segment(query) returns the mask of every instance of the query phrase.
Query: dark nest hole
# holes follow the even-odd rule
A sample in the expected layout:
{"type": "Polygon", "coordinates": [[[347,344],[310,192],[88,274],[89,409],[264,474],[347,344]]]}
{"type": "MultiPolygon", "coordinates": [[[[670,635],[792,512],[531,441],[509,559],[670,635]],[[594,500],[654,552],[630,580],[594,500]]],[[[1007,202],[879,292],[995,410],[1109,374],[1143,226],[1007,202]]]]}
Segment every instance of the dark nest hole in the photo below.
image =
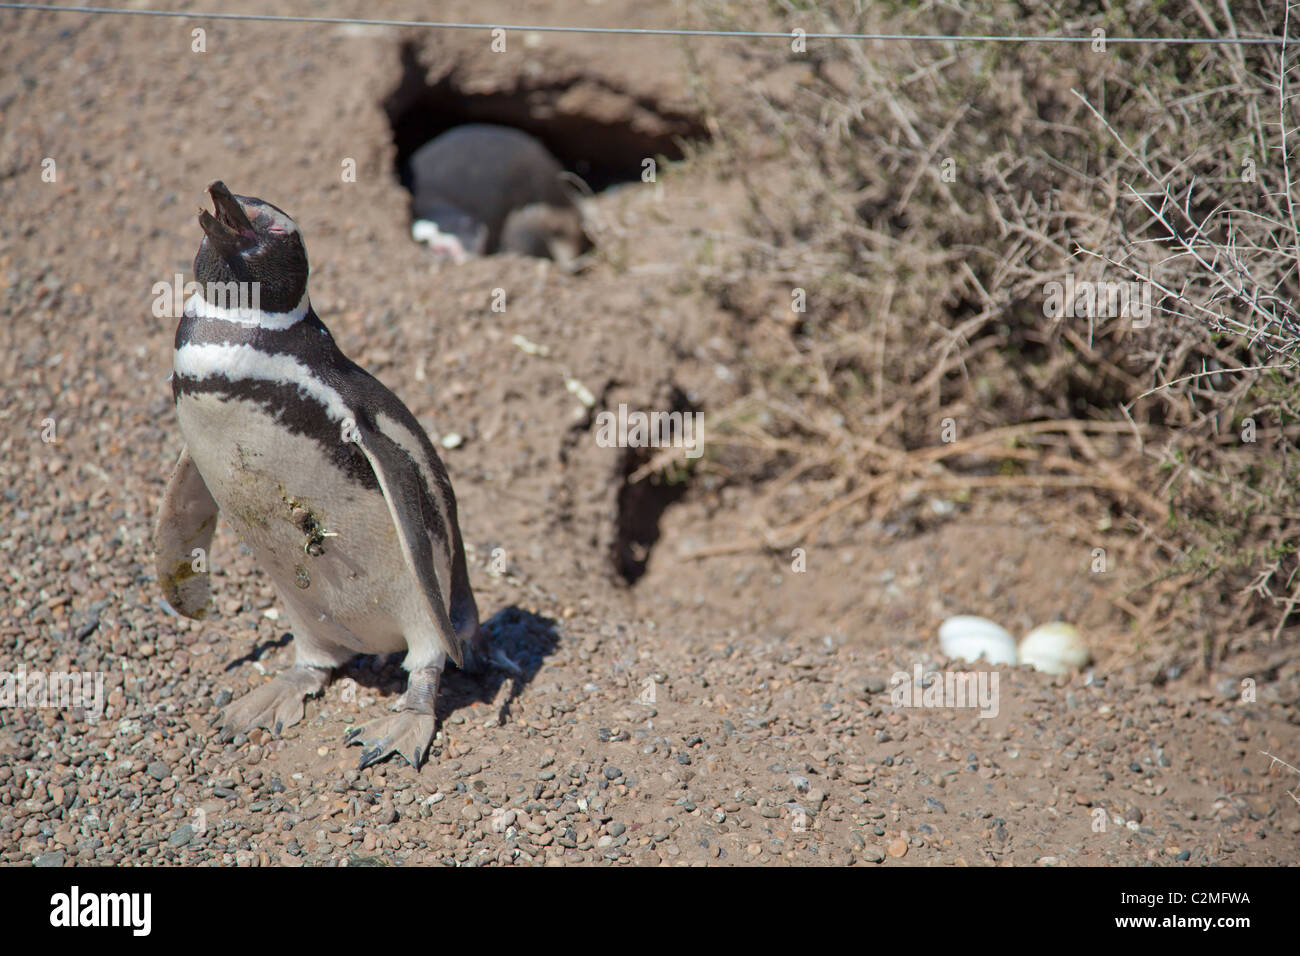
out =
{"type": "MultiPolygon", "coordinates": [[[[648,447],[638,448],[626,448],[622,457],[619,491],[616,502],[615,532],[610,555],[614,570],[625,583],[633,586],[647,570],[651,552],[660,539],[660,522],[668,508],[682,500],[689,490],[692,472],[678,464],[632,483],[631,477],[646,463],[661,452],[661,448],[648,447]]],[[[681,390],[674,388],[672,396],[672,411],[686,414],[698,411],[681,390]]]]}
{"type": "Polygon", "coordinates": [[[485,123],[517,128],[538,138],[566,169],[578,175],[595,193],[621,183],[640,181],[644,159],[662,157],[671,161],[682,159],[684,141],[709,137],[704,123],[695,116],[662,108],[627,91],[609,88],[636,110],[655,114],[654,132],[639,128],[630,116],[617,121],[561,110],[556,105],[576,80],[516,77],[513,88],[474,93],[464,89],[464,78],[455,70],[431,85],[413,44],[402,47],[402,80],[383,103],[397,148],[396,167],[403,186],[410,190],[409,159],[420,146],[457,125],[485,123]]]}

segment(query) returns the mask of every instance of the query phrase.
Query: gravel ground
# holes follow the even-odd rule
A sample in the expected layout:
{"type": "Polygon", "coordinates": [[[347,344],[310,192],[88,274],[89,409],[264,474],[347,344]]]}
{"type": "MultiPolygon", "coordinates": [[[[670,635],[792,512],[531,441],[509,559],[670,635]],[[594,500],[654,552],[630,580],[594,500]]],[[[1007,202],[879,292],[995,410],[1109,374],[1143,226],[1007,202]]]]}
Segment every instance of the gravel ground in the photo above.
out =
{"type": "MultiPolygon", "coordinates": [[[[691,549],[740,535],[752,491],[701,485],[665,513],[643,580],[630,589],[610,569],[626,460],[593,442],[590,415],[565,382],[581,381],[604,407],[660,408],[674,392],[712,409],[735,399],[744,350],[716,302],[685,277],[704,254],[708,228],[736,228],[741,209],[726,156],[701,156],[666,177],[661,197],[633,185],[597,198],[607,257],[579,277],[512,256],[436,269],[410,241],[382,102],[401,79],[398,33],[211,24],[206,55],[190,53],[190,23],[0,14],[0,140],[0,670],[104,672],[107,711],[96,721],[77,709],[0,709],[0,861],[18,864],[341,865],[483,864],[1278,865],[1300,861],[1300,779],[1262,754],[1300,764],[1300,671],[1287,634],[1273,647],[1241,648],[1215,673],[1151,669],[1116,651],[1117,615],[1105,598],[1126,576],[1098,583],[1077,543],[1044,508],[986,500],[913,530],[862,524],[811,551],[805,576],[767,555],[691,560],[691,549]],[[398,392],[436,437],[454,430],[464,441],[445,456],[459,497],[475,592],[494,638],[526,670],[522,678],[447,676],[440,737],[422,773],[397,760],[359,772],[344,730],[382,713],[403,682],[394,660],[356,661],[282,738],[259,732],[220,746],[208,726],[218,707],[288,664],[291,655],[269,583],[224,527],[212,550],[217,615],[198,624],[161,607],[148,538],[166,475],[180,448],[167,385],[174,320],[151,316],[152,285],[187,271],[199,238],[193,210],[214,178],[287,208],[304,229],[313,264],[312,301],[345,350],[398,392]],[[959,610],[1021,625],[1065,613],[1100,639],[1097,666],[1066,678],[1002,667],[997,717],[965,709],[896,706],[888,689],[894,672],[944,670],[933,629],[959,610]],[[358,182],[340,181],[342,159],[357,160],[358,182]],[[56,183],[39,180],[44,157],[58,162],[56,183]],[[492,312],[492,289],[508,290],[507,312],[492,312]],[[1255,678],[1257,699],[1242,701],[1243,676],[1255,678]]],[[[493,63],[471,38],[427,40],[424,60],[475,64],[484,85],[575,67],[674,104],[688,88],[679,46],[544,37],[493,63]]],[[[515,9],[510,19],[575,20],[581,3],[515,9]]],[[[607,2],[607,21],[650,26],[655,12],[607,2]]],[[[744,63],[722,51],[708,67],[746,77],[744,63]]],[[[483,18],[476,5],[448,4],[446,17],[483,18]]],[[[329,13],[364,13],[356,4],[325,3],[329,13]]]]}

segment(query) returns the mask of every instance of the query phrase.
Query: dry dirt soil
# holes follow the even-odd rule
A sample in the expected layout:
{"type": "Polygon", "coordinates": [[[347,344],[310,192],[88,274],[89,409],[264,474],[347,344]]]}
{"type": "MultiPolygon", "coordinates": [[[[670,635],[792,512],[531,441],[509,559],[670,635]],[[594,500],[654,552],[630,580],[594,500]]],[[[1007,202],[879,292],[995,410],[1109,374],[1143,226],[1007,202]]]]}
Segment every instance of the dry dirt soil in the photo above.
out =
{"type": "MultiPolygon", "coordinates": [[[[728,312],[701,280],[715,243],[742,238],[744,208],[731,153],[709,146],[718,115],[695,95],[692,68],[726,79],[733,110],[765,82],[736,42],[510,34],[506,54],[492,54],[487,34],[0,12],[0,668],[106,672],[107,712],[95,722],[79,709],[0,709],[0,861],[14,864],[353,865],[469,864],[1280,865],[1300,860],[1300,778],[1264,754],[1300,765],[1300,668],[1285,646],[1242,649],[1207,671],[1196,649],[1233,635],[1187,633],[1183,652],[1162,663],[1131,648],[1115,597],[1149,568],[1091,569],[1091,548],[1108,544],[1107,522],[1084,501],[1028,495],[927,503],[907,522],[866,522],[843,515],[809,541],[802,574],[788,555],[728,547],[753,535],[754,488],[700,478],[678,485],[626,480],[643,459],[596,443],[592,416],[601,409],[723,408],[747,389],[747,342],[764,331],[728,312]],[[448,675],[440,708],[441,735],[421,772],[396,759],[360,772],[345,729],[384,712],[405,677],[395,660],[359,660],[280,738],[259,731],[223,747],[208,726],[219,706],[288,664],[292,653],[270,584],[224,527],[212,551],[217,614],[202,624],[167,613],[154,576],[149,537],[165,479],[181,448],[167,385],[175,320],[152,315],[153,284],[190,271],[206,184],[216,179],[287,209],[304,229],[313,266],[312,301],[346,352],[395,390],[436,438],[461,436],[444,455],[459,499],[474,588],[493,637],[524,669],[523,677],[448,675]],[[390,115],[439,94],[482,117],[529,120],[608,150],[607,164],[694,135],[686,160],[662,168],[658,183],[607,188],[591,201],[597,259],[579,275],[510,255],[439,267],[411,240],[390,115]],[[954,613],[985,614],[1017,633],[1058,616],[1079,625],[1095,648],[1094,666],[1066,677],[1000,667],[999,712],[895,706],[888,684],[895,671],[961,669],[938,652],[936,625],[954,613]],[[206,53],[191,51],[193,27],[206,27],[206,53]],[[56,161],[56,182],[41,181],[43,159],[56,161]]],[[[511,4],[510,22],[656,25],[667,12],[625,1],[511,4]]],[[[440,3],[439,17],[485,20],[483,3],[440,3]]],[[[789,160],[771,148],[754,154],[751,177],[789,160]]],[[[312,10],[364,16],[365,4],[329,2],[312,10]]]]}

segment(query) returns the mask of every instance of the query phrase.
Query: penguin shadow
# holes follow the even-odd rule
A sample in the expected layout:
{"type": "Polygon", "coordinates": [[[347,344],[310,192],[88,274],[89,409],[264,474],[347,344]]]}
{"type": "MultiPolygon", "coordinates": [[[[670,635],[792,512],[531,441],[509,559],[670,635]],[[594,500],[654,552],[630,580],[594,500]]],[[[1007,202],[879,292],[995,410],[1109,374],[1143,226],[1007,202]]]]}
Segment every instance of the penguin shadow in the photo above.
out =
{"type": "Polygon", "coordinates": [[[246,654],[232,660],[225,666],[224,671],[229,673],[237,669],[242,665],[255,663],[271,650],[286,647],[293,641],[293,634],[287,631],[279,639],[264,641],[257,644],[246,654]]]}
{"type": "MultiPolygon", "coordinates": [[[[442,675],[435,715],[441,725],[459,709],[478,703],[490,703],[498,698],[507,681],[510,685],[497,714],[498,723],[505,723],[511,715],[513,703],[541,669],[545,660],[559,645],[559,631],[554,619],[513,606],[502,609],[481,624],[487,659],[480,668],[469,670],[449,666],[442,675]],[[500,652],[519,669],[513,673],[490,658],[493,651],[500,652]]],[[[399,695],[406,687],[407,673],[401,666],[404,652],[381,656],[365,655],[356,657],[337,670],[335,679],[351,678],[357,683],[387,697],[399,695]]]]}
{"type": "Polygon", "coordinates": [[[512,605],[500,610],[480,626],[486,637],[484,655],[488,658],[480,669],[470,671],[452,668],[444,675],[439,716],[443,721],[461,707],[479,703],[490,703],[500,696],[503,684],[509,683],[509,687],[497,713],[497,723],[505,723],[511,715],[513,703],[541,669],[547,657],[555,651],[559,642],[558,626],[554,619],[512,605]],[[499,652],[518,668],[517,674],[491,659],[492,652],[499,652]]]}

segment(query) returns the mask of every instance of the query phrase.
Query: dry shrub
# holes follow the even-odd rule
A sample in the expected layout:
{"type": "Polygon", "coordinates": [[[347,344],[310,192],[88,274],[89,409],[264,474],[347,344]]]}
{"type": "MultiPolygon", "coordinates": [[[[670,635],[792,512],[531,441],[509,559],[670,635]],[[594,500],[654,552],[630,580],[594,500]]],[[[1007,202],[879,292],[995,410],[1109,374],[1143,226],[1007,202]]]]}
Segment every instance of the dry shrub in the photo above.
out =
{"type": "MultiPolygon", "coordinates": [[[[1058,497],[1098,493],[1152,561],[1152,579],[1124,602],[1142,631],[1280,627],[1295,602],[1293,438],[1297,430],[1294,309],[1299,239],[1289,172],[1294,113],[1277,46],[1081,45],[833,42],[810,40],[804,56],[776,43],[751,45],[770,80],[752,103],[720,111],[718,144],[747,191],[750,233],[713,280],[719,300],[733,311],[749,377],[747,398],[713,417],[733,451],[712,461],[723,472],[766,479],[771,501],[759,535],[734,547],[784,547],[819,529],[833,515],[882,517],[930,492],[958,498],[974,489],[1058,489],[1058,497]],[[1135,282],[1150,293],[1150,319],[1048,315],[1049,282],[1135,282]],[[800,288],[807,294],[806,312],[790,307],[800,288]],[[1252,418],[1256,442],[1240,439],[1252,418]]],[[[1209,36],[1282,35],[1281,11],[1159,3],[1092,16],[1071,4],[987,4],[982,13],[932,6],[908,12],[842,3],[776,6],[773,22],[810,31],[1029,34],[1209,36]]],[[[711,25],[733,27],[726,7],[707,8],[711,25]]]]}

